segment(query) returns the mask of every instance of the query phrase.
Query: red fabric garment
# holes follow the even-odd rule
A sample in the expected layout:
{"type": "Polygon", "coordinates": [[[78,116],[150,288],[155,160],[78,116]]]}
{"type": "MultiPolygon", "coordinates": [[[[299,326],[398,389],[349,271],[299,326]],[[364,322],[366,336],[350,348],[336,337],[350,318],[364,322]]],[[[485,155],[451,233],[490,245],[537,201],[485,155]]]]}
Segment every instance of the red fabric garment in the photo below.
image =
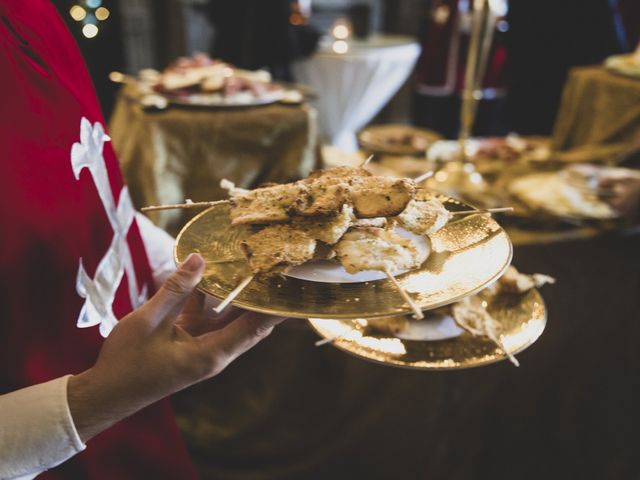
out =
{"type": "MultiPolygon", "coordinates": [[[[105,125],[90,78],[76,44],[52,5],[46,0],[0,0],[0,211],[3,224],[0,247],[0,393],[87,369],[94,363],[103,340],[97,327],[80,329],[75,325],[84,301],[75,290],[80,258],[87,273],[92,279],[99,263],[111,245],[114,233],[90,171],[84,168],[76,180],[71,162],[72,145],[80,141],[81,117],[105,125]]],[[[195,478],[196,474],[176,427],[169,401],[165,400],[151,406],[91,440],[86,450],[61,466],[42,475],[46,479],[184,479],[195,478]]],[[[152,293],[153,282],[145,250],[135,220],[126,235],[138,285],[152,293]]],[[[108,140],[104,145],[103,155],[111,191],[116,201],[124,185],[115,155],[108,140]]],[[[112,308],[117,319],[133,310],[125,274],[115,294],[112,308]]]]}

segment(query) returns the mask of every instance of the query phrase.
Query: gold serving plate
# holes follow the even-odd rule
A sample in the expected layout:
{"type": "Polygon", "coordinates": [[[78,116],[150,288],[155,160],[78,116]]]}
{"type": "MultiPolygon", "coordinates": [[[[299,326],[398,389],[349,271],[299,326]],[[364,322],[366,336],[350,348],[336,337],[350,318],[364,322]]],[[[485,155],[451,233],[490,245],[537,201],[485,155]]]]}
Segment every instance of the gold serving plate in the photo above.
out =
{"type": "Polygon", "coordinates": [[[362,148],[373,153],[393,155],[407,155],[420,156],[424,157],[426,151],[434,142],[442,140],[442,136],[433,131],[421,128],[406,125],[392,124],[385,125],[376,125],[370,126],[360,131],[357,136],[360,144],[362,148]],[[423,145],[418,146],[413,144],[393,143],[392,140],[406,138],[416,137],[423,145]]]}
{"type": "MultiPolygon", "coordinates": [[[[346,352],[370,361],[398,367],[423,370],[440,370],[461,369],[485,365],[506,359],[507,355],[487,338],[474,336],[465,331],[456,338],[434,341],[419,341],[407,340],[392,336],[379,335],[368,332],[366,319],[348,320],[310,319],[310,324],[318,334],[346,352]]],[[[502,339],[503,344],[510,354],[516,354],[534,343],[542,333],[546,325],[546,309],[543,299],[537,290],[532,290],[526,293],[518,295],[512,294],[499,295],[488,301],[487,308],[495,320],[501,324],[504,332],[502,339]]]]}
{"type": "MultiPolygon", "coordinates": [[[[428,310],[445,305],[477,292],[501,276],[509,265],[512,257],[512,244],[506,233],[489,214],[473,214],[451,221],[431,238],[432,252],[422,267],[395,277],[422,310],[428,310]]],[[[412,312],[410,308],[388,279],[358,283],[328,283],[305,280],[280,275],[274,276],[257,275],[232,303],[244,309],[296,318],[314,318],[347,319],[399,315],[412,312]]],[[[176,262],[181,262],[192,252],[199,252],[206,260],[206,269],[199,290],[218,298],[224,298],[245,278],[251,274],[239,245],[252,231],[250,226],[232,226],[229,217],[230,205],[221,204],[212,207],[192,219],[178,235],[175,251],[176,262]]],[[[442,196],[440,199],[450,211],[471,209],[472,207],[452,198],[442,196]]],[[[423,190],[416,195],[426,195],[423,190]]]]}

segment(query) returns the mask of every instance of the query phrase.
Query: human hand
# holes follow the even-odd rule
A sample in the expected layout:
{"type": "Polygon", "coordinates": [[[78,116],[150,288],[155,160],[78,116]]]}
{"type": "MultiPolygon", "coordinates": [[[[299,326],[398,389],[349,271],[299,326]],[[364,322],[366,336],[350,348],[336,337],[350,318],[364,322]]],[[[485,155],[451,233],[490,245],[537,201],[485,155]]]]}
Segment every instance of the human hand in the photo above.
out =
{"type": "Polygon", "coordinates": [[[90,369],[69,379],[68,390],[69,407],[80,438],[85,441],[122,419],[153,402],[193,384],[218,374],[232,361],[268,335],[276,324],[284,319],[231,308],[219,315],[204,307],[205,296],[193,290],[202,277],[204,266],[203,257],[192,253],[168,279],[156,294],[145,304],[120,320],[104,343],[95,365],[90,369]]]}
{"type": "Polygon", "coordinates": [[[617,177],[604,177],[599,180],[598,185],[598,189],[601,193],[601,199],[607,203],[615,210],[623,216],[630,218],[635,218],[640,210],[640,177],[631,176],[627,177],[615,176],[617,177]]]}

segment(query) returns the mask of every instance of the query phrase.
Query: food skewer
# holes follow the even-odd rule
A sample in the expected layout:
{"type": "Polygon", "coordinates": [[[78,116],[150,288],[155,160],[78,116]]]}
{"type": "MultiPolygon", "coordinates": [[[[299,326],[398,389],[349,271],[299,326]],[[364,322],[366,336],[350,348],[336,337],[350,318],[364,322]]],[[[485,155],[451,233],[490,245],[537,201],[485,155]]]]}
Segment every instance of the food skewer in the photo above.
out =
{"type": "Polygon", "coordinates": [[[422,311],[416,304],[406,291],[395,278],[387,266],[384,270],[386,274],[389,279],[394,285],[398,291],[409,305],[413,311],[415,319],[420,320],[424,318],[424,315],[422,311]]]}
{"type": "Polygon", "coordinates": [[[507,350],[502,341],[498,337],[494,335],[487,336],[507,357],[510,362],[516,367],[520,366],[519,362],[515,356],[507,350]]]}
{"type": "Polygon", "coordinates": [[[325,345],[334,342],[341,337],[337,336],[334,336],[336,337],[330,337],[326,338],[316,341],[314,345],[317,347],[325,345]]]}
{"type": "Polygon", "coordinates": [[[413,179],[414,184],[418,184],[429,178],[430,178],[434,175],[434,171],[428,171],[413,179]]]}
{"type": "MultiPolygon", "coordinates": [[[[434,172],[426,172],[414,180],[374,176],[362,168],[338,167],[328,170],[312,173],[309,178],[298,182],[265,186],[251,191],[236,188],[231,182],[223,180],[220,185],[230,192],[231,199],[208,202],[193,202],[189,199],[183,204],[145,207],[142,211],[206,207],[221,204],[231,204],[230,218],[233,225],[240,224],[258,225],[260,229],[241,243],[242,248],[253,275],[244,279],[214,311],[219,312],[232,302],[257,274],[273,275],[315,258],[317,247],[336,245],[335,252],[331,249],[348,273],[366,270],[384,271],[419,320],[424,317],[420,309],[392,275],[391,270],[409,270],[423,263],[427,254],[421,251],[411,242],[384,228],[355,226],[358,219],[374,219],[382,217],[397,217],[401,225],[420,235],[429,235],[443,227],[451,215],[436,198],[419,201],[415,200],[415,183],[432,176],[434,172]]],[[[481,209],[452,214],[481,213],[481,209]]],[[[489,211],[503,211],[506,209],[494,209],[489,211]]],[[[371,160],[371,155],[363,164],[371,160]]]]}
{"type": "Polygon", "coordinates": [[[486,337],[498,347],[508,358],[513,365],[519,366],[519,362],[512,353],[508,351],[501,339],[502,333],[502,325],[494,319],[487,309],[487,302],[477,295],[465,298],[456,303],[452,307],[452,316],[458,325],[473,335],[486,337]]]}
{"type": "Polygon", "coordinates": [[[413,241],[402,237],[391,231],[376,227],[360,227],[348,231],[337,243],[334,248],[337,257],[347,273],[353,274],[361,271],[376,270],[384,272],[394,285],[413,311],[415,318],[420,319],[424,318],[421,310],[392,275],[391,268],[397,271],[405,269],[409,270],[422,264],[426,259],[427,253],[416,247],[413,241]]]}
{"type": "Polygon", "coordinates": [[[496,208],[480,209],[466,210],[450,212],[450,215],[454,216],[459,215],[473,214],[486,213],[491,213],[510,212],[515,209],[512,207],[498,207],[496,208]]]}
{"type": "Polygon", "coordinates": [[[219,200],[217,201],[194,202],[188,201],[182,204],[173,204],[154,206],[149,206],[141,208],[142,212],[156,211],[176,209],[203,208],[221,204],[228,203],[228,200],[219,200]]]}
{"type": "Polygon", "coordinates": [[[361,165],[361,167],[368,165],[373,158],[374,156],[374,154],[371,154],[368,158],[364,160],[364,161],[361,165]]]}
{"type": "Polygon", "coordinates": [[[219,305],[213,308],[214,311],[219,314],[240,294],[253,279],[254,275],[253,274],[244,278],[227,296],[219,305]]]}

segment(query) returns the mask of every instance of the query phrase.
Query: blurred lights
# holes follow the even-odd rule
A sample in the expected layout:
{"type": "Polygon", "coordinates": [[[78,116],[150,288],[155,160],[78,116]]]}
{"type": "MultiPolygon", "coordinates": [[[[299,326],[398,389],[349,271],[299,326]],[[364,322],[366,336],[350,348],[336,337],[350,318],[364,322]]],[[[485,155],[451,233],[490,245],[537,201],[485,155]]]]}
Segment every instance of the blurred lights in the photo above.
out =
{"type": "Polygon", "coordinates": [[[83,0],[72,6],[69,11],[70,16],[77,22],[82,22],[82,32],[83,36],[90,39],[96,37],[99,32],[98,22],[107,20],[110,17],[111,13],[108,8],[102,6],[102,0],[83,0]]]}
{"type": "Polygon", "coordinates": [[[507,0],[489,0],[489,6],[495,15],[499,17],[503,17],[507,15],[508,11],[508,4],[507,0]]]}
{"type": "Polygon", "coordinates": [[[114,82],[117,83],[123,83],[125,80],[125,76],[122,72],[113,71],[109,73],[109,79],[114,82]]]}
{"type": "Polygon", "coordinates": [[[441,182],[445,182],[448,178],[448,174],[445,172],[441,170],[441,171],[436,172],[435,176],[434,176],[436,181],[441,182]]]}
{"type": "Polygon", "coordinates": [[[343,40],[349,37],[350,31],[349,33],[349,29],[346,25],[342,24],[339,24],[334,26],[333,31],[333,36],[337,39],[343,40]]]}
{"type": "Polygon", "coordinates": [[[83,35],[87,38],[93,38],[98,34],[99,30],[97,26],[89,23],[83,26],[82,31],[83,35]]]}
{"type": "Polygon", "coordinates": [[[297,26],[304,25],[305,21],[304,17],[300,14],[296,12],[295,12],[290,15],[289,21],[291,25],[297,26]]]}
{"type": "Polygon", "coordinates": [[[69,12],[70,16],[76,21],[81,21],[86,17],[87,13],[85,9],[79,5],[76,5],[72,6],[69,12]]]}
{"type": "Polygon", "coordinates": [[[470,182],[474,184],[478,184],[478,185],[482,183],[483,179],[481,174],[477,172],[475,172],[469,175],[470,182]]]}
{"type": "Polygon", "coordinates": [[[349,48],[349,46],[347,42],[343,40],[338,40],[334,42],[333,43],[332,48],[335,53],[340,54],[344,54],[348,52],[349,48]]]}
{"type": "Polygon", "coordinates": [[[100,7],[96,9],[95,14],[96,18],[100,21],[104,21],[105,20],[110,16],[110,12],[107,8],[103,7],[100,7]]]}

